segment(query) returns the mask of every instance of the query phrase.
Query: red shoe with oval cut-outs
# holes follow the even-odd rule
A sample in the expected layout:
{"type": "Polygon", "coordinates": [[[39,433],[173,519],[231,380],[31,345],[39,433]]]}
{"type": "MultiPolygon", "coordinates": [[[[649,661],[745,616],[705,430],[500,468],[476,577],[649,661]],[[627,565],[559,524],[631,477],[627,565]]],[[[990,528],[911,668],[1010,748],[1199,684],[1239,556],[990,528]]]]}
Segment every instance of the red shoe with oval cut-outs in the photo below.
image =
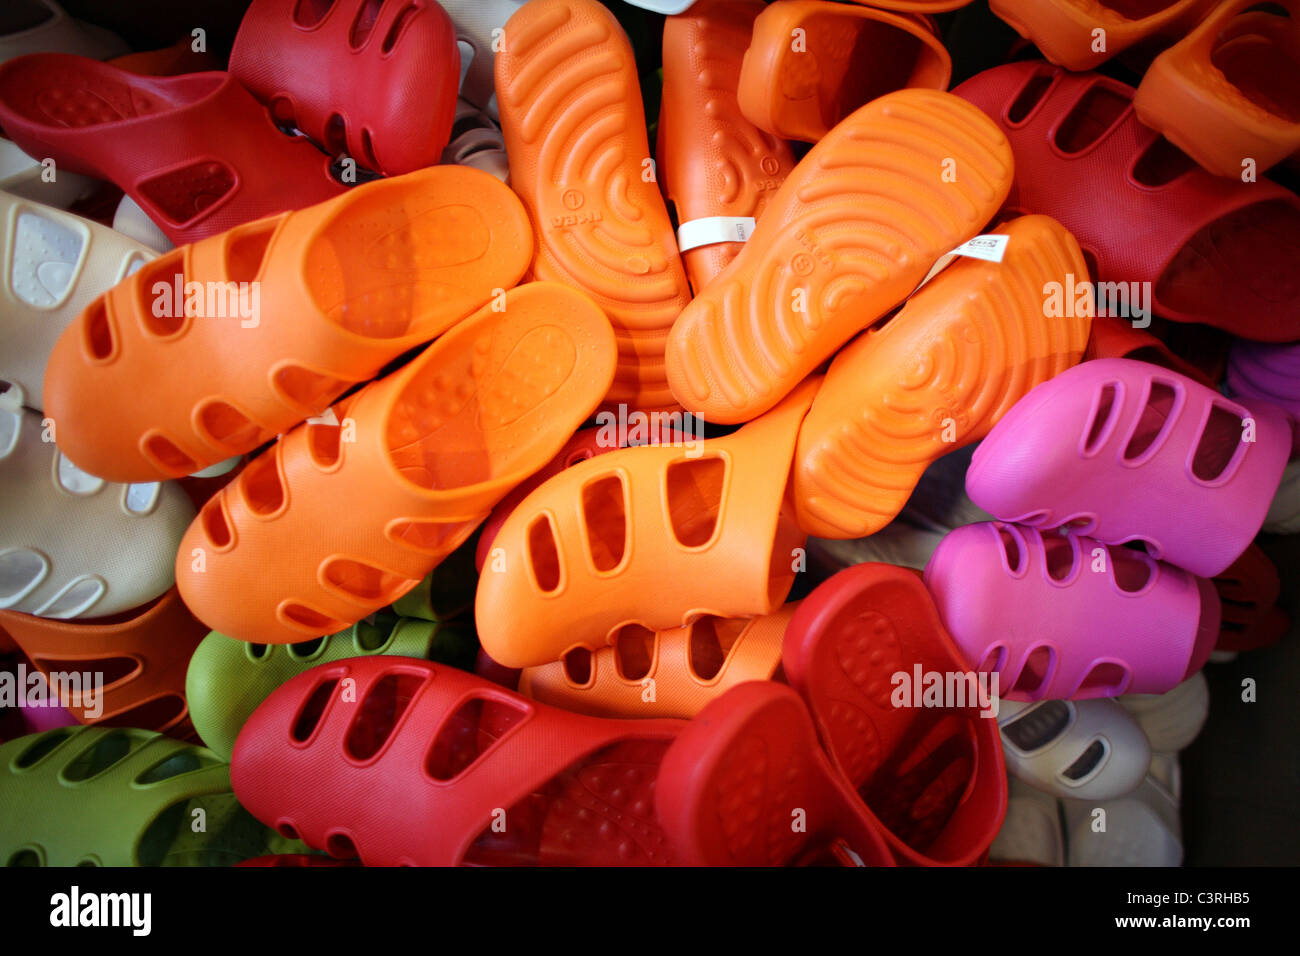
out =
{"type": "Polygon", "coordinates": [[[281,125],[293,125],[335,156],[346,151],[360,166],[388,175],[399,175],[437,164],[450,136],[456,104],[461,59],[452,22],[439,4],[430,2],[387,3],[371,0],[256,0],[245,13],[230,58],[230,73],[268,106],[281,125]]]}
{"type": "Polygon", "coordinates": [[[883,840],[821,751],[805,708],[791,689],[769,682],[746,682],[716,699],[691,724],[671,719],[619,720],[582,715],[541,704],[460,670],[412,658],[356,658],[314,668],[280,685],[249,718],[235,745],[230,779],[241,804],[265,824],[339,857],[359,856],[366,865],[782,865],[822,841],[843,838],[863,864],[891,865],[883,840]]]}
{"type": "Polygon", "coordinates": [[[324,409],[352,384],[372,378],[388,361],[435,337],[521,278],[532,254],[531,230],[523,206],[504,184],[483,172],[460,167],[440,167],[365,185],[328,203],[248,224],[157,258],[91,303],[64,332],[52,351],[45,378],[45,411],[58,423],[57,443],[80,468],[113,481],[140,481],[180,477],[253,449],[324,409]]]}
{"type": "Polygon", "coordinates": [[[582,293],[550,283],[533,283],[508,292],[501,312],[489,305],[455,327],[402,369],[343,400],[317,422],[303,423],[254,460],[202,509],[181,542],[176,571],[181,594],[199,619],[229,637],[257,643],[292,643],[339,631],[407,593],[473,532],[504,494],[551,459],[602,398],[613,377],[617,351],[613,331],[603,313],[582,293]]]}
{"type": "Polygon", "coordinates": [[[807,703],[827,752],[879,827],[899,865],[972,865],[983,858],[1002,824],[1007,802],[1006,774],[996,714],[942,623],[922,580],[911,570],[877,562],[848,567],[823,583],[801,603],[788,628],[782,653],[786,677],[807,703]],[[960,688],[960,698],[931,694],[928,683],[936,673],[943,689],[960,688]]]}
{"type": "Polygon", "coordinates": [[[20,57],[0,66],[0,128],[30,156],[54,159],[58,169],[111,181],[129,195],[176,245],[190,243],[288,209],[300,209],[341,194],[348,189],[329,174],[330,158],[304,139],[279,132],[267,110],[228,73],[214,71],[170,77],[141,76],[107,63],[67,54],[43,53],[20,57]]]}

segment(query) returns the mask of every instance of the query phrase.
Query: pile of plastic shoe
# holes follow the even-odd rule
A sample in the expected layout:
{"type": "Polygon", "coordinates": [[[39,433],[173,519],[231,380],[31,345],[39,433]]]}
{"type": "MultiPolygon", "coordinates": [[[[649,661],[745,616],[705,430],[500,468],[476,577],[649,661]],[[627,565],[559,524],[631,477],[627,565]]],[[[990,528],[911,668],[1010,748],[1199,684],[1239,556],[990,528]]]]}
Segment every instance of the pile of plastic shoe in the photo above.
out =
{"type": "Polygon", "coordinates": [[[1300,531],[1299,201],[1284,168],[1299,152],[1294,0],[1275,10],[1183,0],[1136,19],[1070,0],[989,3],[1041,55],[970,74],[956,58],[959,0],[733,0],[251,1],[229,51],[188,43],[142,51],[44,0],[22,0],[0,26],[0,860],[10,865],[831,865],[1180,865],[1179,759],[1209,711],[1205,664],[1276,643],[1288,629],[1278,573],[1257,535],[1300,531]],[[1090,70],[1116,54],[1142,79],[1136,88],[1090,70]]]}

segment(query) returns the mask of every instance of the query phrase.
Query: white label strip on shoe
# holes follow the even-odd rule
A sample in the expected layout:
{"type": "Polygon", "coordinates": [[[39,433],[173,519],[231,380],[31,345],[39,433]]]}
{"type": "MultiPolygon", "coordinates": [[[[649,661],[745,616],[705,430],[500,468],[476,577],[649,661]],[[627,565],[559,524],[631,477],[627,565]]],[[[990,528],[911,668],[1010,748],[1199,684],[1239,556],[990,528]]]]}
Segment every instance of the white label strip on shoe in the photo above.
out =
{"type": "Polygon", "coordinates": [[[339,422],[332,406],[326,409],[321,415],[309,418],[305,420],[305,424],[316,425],[338,426],[339,422]]]}
{"type": "Polygon", "coordinates": [[[679,252],[683,252],[699,247],[724,242],[746,242],[753,232],[757,221],[751,217],[730,217],[720,216],[691,220],[681,224],[677,231],[679,252]]]}
{"type": "Polygon", "coordinates": [[[1006,234],[986,234],[976,236],[960,245],[940,258],[914,290],[913,294],[958,257],[963,256],[999,263],[1003,260],[1010,236],[1006,234]]]}

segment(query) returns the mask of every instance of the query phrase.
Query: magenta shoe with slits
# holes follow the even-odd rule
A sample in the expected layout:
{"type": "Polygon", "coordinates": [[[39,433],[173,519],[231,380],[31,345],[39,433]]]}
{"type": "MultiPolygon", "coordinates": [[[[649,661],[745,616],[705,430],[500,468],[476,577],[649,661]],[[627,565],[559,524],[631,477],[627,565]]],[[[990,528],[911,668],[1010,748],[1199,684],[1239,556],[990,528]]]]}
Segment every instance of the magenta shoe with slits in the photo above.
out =
{"type": "Polygon", "coordinates": [[[1075,534],[1042,534],[1035,529],[994,522],[962,526],[944,537],[923,575],[947,630],[971,667],[998,674],[998,696],[1008,700],[1083,699],[1133,693],[1160,694],[1168,691],[1205,665],[1220,630],[1220,601],[1212,583],[1132,548],[1112,546],[1075,534]]]}
{"type": "Polygon", "coordinates": [[[1142,542],[1153,556],[1207,578],[1222,572],[1244,552],[1260,529],[1291,450],[1290,426],[1283,412],[1269,404],[1232,400],[1174,371],[1129,359],[1101,359],[1080,364],[1033,389],[995,426],[974,454],[965,484],[973,502],[1000,519],[1045,529],[1064,526],[1108,544],[1142,542]]]}

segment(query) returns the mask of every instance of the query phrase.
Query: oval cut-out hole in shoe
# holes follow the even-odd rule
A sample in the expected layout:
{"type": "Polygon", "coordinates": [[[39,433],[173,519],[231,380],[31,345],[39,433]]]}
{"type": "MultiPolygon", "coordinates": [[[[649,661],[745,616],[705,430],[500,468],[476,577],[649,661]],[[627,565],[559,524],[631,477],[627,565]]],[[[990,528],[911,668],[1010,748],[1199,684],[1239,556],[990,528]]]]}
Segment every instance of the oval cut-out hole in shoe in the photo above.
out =
{"type": "Polygon", "coordinates": [[[1138,422],[1132,433],[1123,455],[1125,461],[1139,460],[1148,450],[1158,449],[1175,422],[1181,388],[1162,381],[1152,381],[1148,395],[1138,422]]]}
{"type": "Polygon", "coordinates": [[[35,612],[39,616],[58,619],[68,619],[82,615],[91,610],[103,597],[107,591],[107,584],[96,575],[85,575],[71,582],[35,612]]]}
{"type": "Polygon", "coordinates": [[[67,764],[60,773],[61,779],[73,783],[83,781],[104,772],[127,757],[133,750],[133,734],[123,728],[107,733],[67,764]]]}
{"type": "Polygon", "coordinates": [[[322,22],[334,6],[337,0],[296,0],[293,16],[294,23],[303,28],[313,28],[322,22]]]}
{"type": "Polygon", "coordinates": [[[276,454],[268,452],[253,459],[246,467],[237,480],[238,485],[245,504],[255,514],[264,516],[273,514],[279,511],[285,502],[285,489],[279,472],[276,454]]]}
{"type": "Polygon", "coordinates": [[[1086,691],[1091,696],[1102,696],[1107,697],[1118,696],[1124,692],[1129,682],[1129,670],[1118,662],[1103,662],[1094,666],[1088,673],[1075,692],[1076,696],[1086,691]]]}
{"type": "Polygon", "coordinates": [[[1154,565],[1151,559],[1141,552],[1128,548],[1107,547],[1107,552],[1116,586],[1123,592],[1138,593],[1144,590],[1150,582],[1154,572],[1154,565]]]}
{"type": "Polygon", "coordinates": [[[359,856],[355,843],[346,835],[336,832],[331,834],[326,838],[325,845],[326,852],[331,856],[337,859],[353,859],[359,856]]]}
{"type": "Polygon", "coordinates": [[[275,826],[275,830],[283,837],[290,840],[299,840],[300,838],[298,831],[292,824],[285,822],[281,822],[275,826]]]}
{"type": "Polygon", "coordinates": [[[346,154],[347,150],[347,128],[346,121],[340,113],[332,113],[328,119],[325,127],[323,145],[327,153],[334,156],[346,154]]]}
{"type": "Polygon", "coordinates": [[[1027,555],[1024,541],[1020,533],[1011,527],[1003,525],[996,528],[1002,546],[1007,569],[1010,573],[1018,575],[1024,572],[1027,560],[1027,555]]]}
{"type": "Polygon", "coordinates": [[[1053,143],[1063,154],[1070,155],[1080,153],[1097,143],[1131,107],[1131,99],[1110,88],[1101,82],[1097,82],[1079,99],[1063,120],[1059,122],[1053,135],[1053,143]]]}
{"type": "Polygon", "coordinates": [[[118,681],[137,675],[142,669],[141,662],[136,658],[119,655],[101,658],[65,659],[53,660],[33,653],[32,661],[44,671],[66,675],[59,689],[70,691],[70,699],[74,699],[84,692],[94,693],[95,689],[93,681],[98,680],[103,688],[110,687],[118,681]]]}
{"type": "MultiPolygon", "coordinates": [[[[205,159],[197,161],[183,168],[171,171],[139,184],[139,194],[156,208],[158,214],[175,227],[181,227],[191,222],[232,193],[236,186],[237,179],[232,168],[223,162],[205,159]]],[[[149,209],[145,207],[145,212],[154,218],[149,209]]]]}
{"type": "Polygon", "coordinates": [[[1224,475],[1235,456],[1245,452],[1245,425],[1242,416],[1214,402],[1207,422],[1198,440],[1192,460],[1192,470],[1195,477],[1204,482],[1215,481],[1224,475]]]}
{"type": "Polygon", "coordinates": [[[1007,122],[1014,127],[1024,122],[1044,98],[1054,82],[1052,71],[1048,69],[1038,69],[1013,101],[1007,112],[1007,122]]]}
{"type": "Polygon", "coordinates": [[[88,306],[81,320],[81,330],[83,346],[87,355],[92,359],[101,361],[109,359],[115,354],[116,340],[107,312],[105,300],[101,296],[88,306]]]}
{"type": "Polygon", "coordinates": [[[1109,748],[1104,738],[1096,738],[1088,745],[1080,756],[1061,772],[1061,776],[1066,780],[1076,784],[1093,775],[1100,769],[1108,754],[1109,748]]]}
{"type": "Polygon", "coordinates": [[[66,491],[75,495],[90,495],[100,490],[104,485],[105,481],[80,469],[64,455],[60,452],[56,452],[57,461],[56,472],[58,483],[66,491]]]}
{"type": "Polygon", "coordinates": [[[160,500],[162,492],[162,485],[158,482],[148,482],[146,483],[136,483],[128,485],[123,497],[123,506],[128,513],[137,516],[146,516],[152,513],[160,500]]]}
{"type": "Polygon", "coordinates": [[[363,127],[360,135],[361,143],[362,161],[369,170],[375,171],[379,169],[379,164],[374,151],[373,136],[369,127],[363,127]]]}
{"type": "Polygon", "coordinates": [[[347,387],[348,382],[295,365],[286,365],[277,370],[272,380],[272,386],[283,398],[296,407],[309,410],[314,414],[320,411],[347,387]]]}
{"type": "Polygon", "coordinates": [[[388,604],[410,589],[412,583],[410,579],[355,560],[344,558],[330,558],[321,572],[326,583],[346,595],[360,602],[388,604]]]}
{"type": "Polygon", "coordinates": [[[613,643],[616,670],[620,678],[629,681],[639,681],[648,675],[653,664],[655,652],[656,636],[654,632],[640,625],[630,624],[620,629],[613,643]]]}
{"type": "Polygon", "coordinates": [[[566,678],[573,684],[580,687],[585,687],[590,683],[592,675],[592,653],[588,648],[579,647],[571,650],[563,656],[563,667],[566,678]]]}
{"type": "Polygon", "coordinates": [[[533,576],[540,590],[545,593],[553,593],[559,588],[562,572],[557,542],[552,524],[548,516],[542,515],[535,519],[529,528],[528,535],[528,546],[529,562],[533,576]]]}
{"type": "MultiPolygon", "coordinates": [[[[1198,168],[1197,163],[1189,156],[1162,136],[1156,139],[1140,154],[1133,167],[1132,178],[1141,185],[1150,188],[1157,188],[1165,186],[1186,174],[1198,168]]],[[[1089,274],[1096,277],[1096,271],[1089,274]]]]}
{"type": "Polygon", "coordinates": [[[345,738],[344,749],[348,756],[357,761],[367,761],[383,748],[416,694],[428,679],[425,675],[396,672],[385,674],[374,683],[361,701],[345,738]]]}
{"type": "Polygon", "coordinates": [[[321,469],[330,469],[340,460],[342,427],[327,425],[309,425],[307,431],[307,444],[309,453],[314,463],[321,469]]]}
{"type": "Polygon", "coordinates": [[[712,681],[720,672],[735,642],[749,625],[749,621],[744,619],[733,619],[705,616],[690,625],[689,664],[692,673],[701,681],[712,681]]]}
{"type": "Polygon", "coordinates": [[[481,759],[513,729],[521,724],[528,715],[528,711],[497,699],[475,697],[461,704],[454,713],[442,723],[426,758],[425,772],[435,780],[450,781],[461,775],[481,759]]]}
{"type": "Polygon", "coordinates": [[[237,454],[255,447],[263,431],[243,413],[228,403],[218,400],[213,400],[204,405],[199,414],[198,423],[206,438],[233,454],[237,454]]]}
{"type": "Polygon", "coordinates": [[[1029,754],[1042,749],[1052,743],[1065,731],[1072,721],[1073,705],[1063,700],[1048,700],[1030,708],[1000,729],[1004,737],[1021,752],[1029,754]]]}
{"type": "Polygon", "coordinates": [[[1084,455],[1093,455],[1109,437],[1117,420],[1120,407],[1118,387],[1115,383],[1105,383],[1096,395],[1083,450],[1084,455]]]}
{"type": "Polygon", "coordinates": [[[219,549],[228,547],[234,539],[219,496],[210,500],[203,509],[200,516],[201,527],[209,541],[213,546],[219,549]]]}
{"type": "Polygon", "coordinates": [[[992,647],[988,650],[983,661],[975,669],[977,673],[1000,673],[1005,665],[1008,657],[1008,650],[1006,646],[999,644],[992,647]]]}
{"type": "Polygon", "coordinates": [[[140,773],[133,782],[139,785],[149,785],[189,773],[223,767],[224,763],[199,747],[178,752],[140,773]]]}
{"type": "Polygon", "coordinates": [[[1061,583],[1071,580],[1081,566],[1082,551],[1077,538],[1070,536],[1054,535],[1043,539],[1043,547],[1045,570],[1050,580],[1061,583]]]}
{"type": "Polygon", "coordinates": [[[28,769],[50,754],[73,736],[75,732],[74,728],[66,727],[36,735],[29,746],[14,760],[13,766],[18,769],[28,769]]]}
{"type": "Polygon", "coordinates": [[[41,867],[41,857],[36,851],[29,849],[23,849],[16,852],[9,857],[5,864],[6,867],[41,867]]]}
{"type": "Polygon", "coordinates": [[[37,552],[27,549],[6,551],[0,555],[0,608],[15,603],[37,586],[46,576],[49,565],[47,559],[37,552]]]}
{"type": "Polygon", "coordinates": [[[670,523],[674,536],[680,545],[689,548],[701,547],[709,542],[713,536],[720,515],[723,493],[727,478],[727,463],[721,458],[713,456],[672,462],[667,469],[666,492],[670,523]]]}
{"type": "Polygon", "coordinates": [[[251,660],[259,662],[268,658],[272,652],[272,646],[267,644],[249,643],[244,646],[247,657],[251,660]]]}
{"type": "Polygon", "coordinates": [[[162,471],[180,477],[191,474],[199,468],[198,463],[163,435],[153,434],[145,440],[143,450],[146,456],[162,471]]]}
{"type": "Polygon", "coordinates": [[[287,645],[287,651],[290,657],[299,660],[307,660],[317,653],[327,639],[325,636],[287,645]]]}
{"type": "Polygon", "coordinates": [[[301,743],[306,742],[315,731],[340,683],[337,679],[329,679],[318,685],[305,701],[294,722],[291,732],[292,740],[301,743]]]}
{"type": "Polygon", "coordinates": [[[402,9],[395,18],[384,39],[381,49],[384,54],[391,53],[400,40],[408,25],[415,15],[419,12],[419,8],[412,2],[402,9]]]}
{"type": "MultiPolygon", "coordinates": [[[[260,274],[270,241],[283,219],[278,217],[270,220],[240,227],[227,235],[225,243],[225,265],[227,281],[243,284],[255,281],[260,274]]],[[[240,289],[240,306],[247,304],[250,293],[240,289]]],[[[241,309],[237,314],[244,317],[251,318],[241,309]]]]}
{"type": "Polygon", "coordinates": [[[304,632],[308,632],[315,636],[336,633],[346,628],[348,624],[329,617],[317,610],[296,602],[286,602],[279,610],[280,619],[288,625],[304,632]]]}
{"type": "Polygon", "coordinates": [[[385,0],[363,0],[359,7],[349,32],[349,43],[353,50],[359,50],[367,41],[373,29],[385,0]]]}
{"type": "Polygon", "coordinates": [[[623,480],[619,475],[608,475],[586,485],[582,490],[583,515],[589,555],[596,570],[602,572],[612,571],[621,564],[627,547],[626,490],[623,480]]]}
{"type": "Polygon", "coordinates": [[[1053,649],[1045,645],[1040,645],[1032,650],[1026,659],[1024,665],[1010,691],[1032,698],[1041,692],[1051,680],[1055,670],[1056,654],[1053,649]]]}

